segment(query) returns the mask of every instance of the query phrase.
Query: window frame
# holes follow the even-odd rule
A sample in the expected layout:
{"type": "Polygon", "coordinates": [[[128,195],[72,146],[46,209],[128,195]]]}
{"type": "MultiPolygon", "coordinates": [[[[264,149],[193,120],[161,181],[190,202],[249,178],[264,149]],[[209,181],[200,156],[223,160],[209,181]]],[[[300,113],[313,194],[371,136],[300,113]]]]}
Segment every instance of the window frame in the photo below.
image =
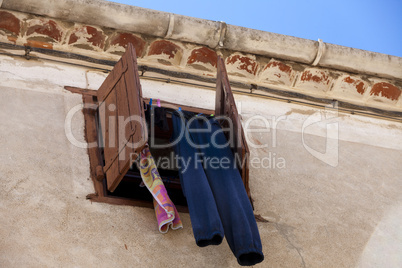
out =
{"type": "MultiPolygon", "coordinates": [[[[108,194],[108,189],[106,177],[104,170],[104,163],[99,146],[99,141],[97,113],[97,109],[89,108],[84,107],[97,107],[99,105],[98,98],[98,91],[65,86],[65,89],[74,93],[78,93],[82,94],[84,108],[83,110],[85,125],[85,139],[88,144],[96,144],[96,146],[88,146],[88,152],[90,164],[90,172],[91,178],[94,184],[95,193],[88,194],[86,198],[92,201],[120,205],[127,205],[153,208],[153,203],[145,200],[125,198],[108,194]]],[[[253,205],[249,185],[249,150],[245,138],[244,132],[237,111],[224,64],[222,58],[218,57],[217,94],[216,103],[228,102],[233,106],[239,124],[241,137],[234,137],[240,142],[237,147],[232,148],[234,153],[239,152],[243,161],[239,168],[245,189],[252,205],[253,205]],[[218,93],[222,89],[222,83],[224,86],[226,94],[218,93]],[[223,100],[222,97],[232,95],[229,99],[223,100]]],[[[211,114],[218,113],[223,114],[217,110],[222,108],[220,106],[213,110],[179,104],[160,100],[161,107],[170,108],[180,106],[183,110],[196,113],[211,114]]],[[[181,212],[188,212],[188,207],[177,205],[177,210],[181,212]]],[[[149,102],[150,98],[144,98],[140,93],[140,102],[143,104],[149,102]]],[[[137,68],[134,69],[138,72],[137,68]]]]}

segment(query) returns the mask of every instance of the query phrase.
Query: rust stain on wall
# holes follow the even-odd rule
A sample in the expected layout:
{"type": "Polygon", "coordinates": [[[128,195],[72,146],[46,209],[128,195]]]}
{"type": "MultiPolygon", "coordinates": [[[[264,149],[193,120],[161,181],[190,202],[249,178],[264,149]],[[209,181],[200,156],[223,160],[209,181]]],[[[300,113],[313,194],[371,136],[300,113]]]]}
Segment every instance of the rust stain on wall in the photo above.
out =
{"type": "Polygon", "coordinates": [[[90,37],[85,37],[89,43],[90,43],[94,46],[96,46],[102,48],[104,47],[105,36],[103,35],[102,31],[98,31],[96,28],[89,26],[85,26],[85,27],[78,29],[75,33],[71,34],[69,41],[69,44],[76,43],[80,37],[77,33],[81,32],[82,33],[90,35],[90,37]]]}
{"type": "Polygon", "coordinates": [[[4,29],[15,34],[15,35],[19,35],[20,31],[20,21],[17,17],[10,13],[5,11],[0,11],[0,29],[4,29]]]}
{"type": "Polygon", "coordinates": [[[169,60],[170,59],[174,58],[176,54],[180,49],[178,46],[173,43],[169,41],[164,40],[160,40],[152,43],[149,50],[148,55],[158,55],[165,54],[169,56],[169,60]]]}
{"type": "Polygon", "coordinates": [[[364,84],[361,80],[360,82],[354,79],[349,76],[349,77],[344,78],[343,81],[349,84],[353,84],[355,87],[358,93],[362,94],[363,95],[365,91],[365,89],[366,89],[364,84]]]}
{"type": "Polygon", "coordinates": [[[78,40],[78,36],[74,33],[72,34],[71,35],[69,39],[69,44],[76,43],[78,40]]]}
{"type": "Polygon", "coordinates": [[[90,26],[86,26],[87,33],[91,35],[93,37],[88,38],[88,41],[90,42],[95,46],[99,46],[97,47],[103,48],[105,38],[102,33],[103,32],[99,31],[95,28],[90,26]]]}
{"type": "Polygon", "coordinates": [[[370,95],[381,96],[385,97],[391,100],[396,100],[399,98],[401,94],[401,90],[397,87],[389,83],[383,82],[379,83],[375,83],[370,92],[370,95]]]}
{"type": "Polygon", "coordinates": [[[356,85],[357,92],[363,95],[365,91],[365,87],[363,82],[361,82],[356,85]]]}
{"type": "Polygon", "coordinates": [[[7,36],[7,38],[9,41],[14,43],[15,44],[16,44],[17,38],[13,36],[7,36]]]}
{"type": "Polygon", "coordinates": [[[293,69],[289,66],[279,61],[273,61],[269,63],[268,63],[266,67],[263,69],[265,70],[269,68],[276,67],[278,67],[280,71],[287,73],[289,75],[291,74],[292,70],[293,69]]]}
{"type": "Polygon", "coordinates": [[[27,35],[31,35],[35,33],[45,35],[53,39],[54,40],[61,41],[62,36],[62,32],[59,29],[55,21],[51,20],[46,21],[44,20],[40,20],[41,24],[32,26],[28,28],[27,33],[27,35]]]}
{"type": "Polygon", "coordinates": [[[44,42],[33,40],[27,40],[27,43],[24,44],[27,46],[36,47],[38,48],[53,49],[53,45],[50,43],[44,42]]]}
{"type": "Polygon", "coordinates": [[[230,56],[227,61],[227,64],[233,64],[238,61],[240,62],[238,69],[247,71],[249,73],[255,75],[257,70],[257,64],[255,61],[248,57],[239,55],[233,55],[235,56],[230,56]]]}
{"type": "Polygon", "coordinates": [[[111,41],[111,45],[117,45],[122,47],[126,47],[128,43],[132,43],[136,51],[137,56],[141,56],[144,50],[146,42],[141,38],[129,33],[120,33],[111,41]]]}
{"type": "Polygon", "coordinates": [[[329,78],[327,74],[325,72],[321,71],[317,72],[320,74],[318,76],[317,74],[313,75],[309,70],[305,71],[304,71],[301,77],[301,81],[312,81],[318,83],[324,83],[329,84],[329,78]]]}
{"type": "Polygon", "coordinates": [[[201,47],[203,48],[194,49],[189,57],[187,62],[188,64],[192,64],[195,62],[199,62],[208,64],[208,63],[212,65],[212,66],[216,68],[217,66],[217,57],[218,59],[216,52],[206,47],[201,47]]]}
{"type": "Polygon", "coordinates": [[[347,83],[352,84],[356,81],[353,79],[349,76],[350,77],[347,77],[343,80],[347,83]]]}

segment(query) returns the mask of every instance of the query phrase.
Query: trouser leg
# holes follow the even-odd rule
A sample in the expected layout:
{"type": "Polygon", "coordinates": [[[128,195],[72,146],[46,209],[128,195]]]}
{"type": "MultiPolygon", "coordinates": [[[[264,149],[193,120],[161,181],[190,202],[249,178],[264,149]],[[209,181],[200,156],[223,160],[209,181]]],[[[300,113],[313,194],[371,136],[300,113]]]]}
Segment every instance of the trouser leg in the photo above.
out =
{"type": "Polygon", "coordinates": [[[203,145],[210,144],[211,146],[200,149],[204,156],[204,169],[216,203],[223,226],[226,239],[232,251],[241,265],[253,265],[260,262],[264,259],[260,237],[252,208],[243,184],[239,171],[236,166],[234,157],[229,145],[223,146],[227,141],[218,123],[215,119],[205,120],[196,119],[198,120],[191,120],[190,128],[199,130],[195,133],[191,132],[193,140],[196,144],[203,145]],[[218,149],[215,145],[223,147],[218,149]]]}
{"type": "Polygon", "coordinates": [[[179,173],[183,190],[186,197],[195,239],[198,246],[216,245],[221,243],[224,236],[223,228],[211,189],[201,163],[196,158],[199,152],[190,145],[187,139],[188,135],[185,134],[187,130],[186,125],[186,121],[174,113],[172,116],[173,126],[173,134],[172,141],[179,139],[175,147],[176,154],[179,158],[180,169],[179,173]],[[183,132],[183,136],[179,135],[183,132]]]}

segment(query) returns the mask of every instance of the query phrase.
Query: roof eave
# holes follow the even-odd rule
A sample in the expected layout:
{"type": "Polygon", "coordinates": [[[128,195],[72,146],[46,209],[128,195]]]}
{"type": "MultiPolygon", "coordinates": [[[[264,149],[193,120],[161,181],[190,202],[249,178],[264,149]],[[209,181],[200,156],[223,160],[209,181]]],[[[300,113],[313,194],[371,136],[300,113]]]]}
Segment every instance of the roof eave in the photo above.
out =
{"type": "Polygon", "coordinates": [[[222,22],[201,19],[158,11],[101,0],[65,0],[61,1],[27,0],[0,0],[0,8],[41,15],[74,22],[86,23],[153,36],[203,45],[213,48],[219,48],[288,60],[346,71],[362,74],[374,75],[380,77],[402,79],[402,58],[394,56],[357,49],[326,43],[321,51],[319,42],[310,40],[226,24],[222,22]]]}

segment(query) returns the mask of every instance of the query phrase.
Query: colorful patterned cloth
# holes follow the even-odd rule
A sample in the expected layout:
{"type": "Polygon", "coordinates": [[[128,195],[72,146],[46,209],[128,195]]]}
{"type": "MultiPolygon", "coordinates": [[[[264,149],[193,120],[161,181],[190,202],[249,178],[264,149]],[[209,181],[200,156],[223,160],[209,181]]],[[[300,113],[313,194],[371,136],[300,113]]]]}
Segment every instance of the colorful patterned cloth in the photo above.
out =
{"type": "Polygon", "coordinates": [[[173,203],[170,199],[158,171],[153,158],[151,154],[148,145],[141,151],[140,158],[140,171],[143,182],[153,196],[153,200],[156,218],[157,218],[159,230],[162,233],[166,233],[169,229],[170,226],[173,230],[183,228],[179,215],[173,203]]]}

